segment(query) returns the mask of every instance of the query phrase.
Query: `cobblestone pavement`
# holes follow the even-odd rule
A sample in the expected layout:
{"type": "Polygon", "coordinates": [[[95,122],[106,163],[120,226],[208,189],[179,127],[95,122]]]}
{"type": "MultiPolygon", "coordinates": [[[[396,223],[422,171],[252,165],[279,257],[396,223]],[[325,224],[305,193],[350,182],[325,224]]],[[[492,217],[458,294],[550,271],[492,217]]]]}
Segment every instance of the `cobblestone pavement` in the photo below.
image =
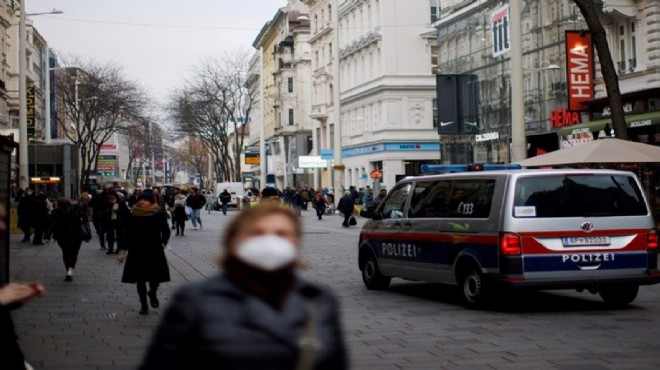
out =
{"type": "MultiPolygon", "coordinates": [[[[612,310],[606,307],[597,296],[588,293],[566,292],[534,292],[503,295],[492,310],[473,311],[463,308],[454,289],[445,286],[395,280],[388,291],[369,291],[364,288],[356,262],[356,244],[362,219],[356,228],[342,229],[340,217],[328,216],[318,222],[311,210],[303,213],[305,226],[304,251],[310,267],[302,273],[309,278],[329,285],[340,298],[345,334],[350,353],[351,369],[582,369],[659,369],[660,362],[660,286],[642,287],[638,298],[629,308],[612,310]]],[[[56,245],[36,246],[20,243],[20,235],[11,236],[11,279],[23,281],[39,280],[46,286],[47,296],[29,302],[14,313],[21,345],[28,359],[38,369],[133,369],[139,362],[172,292],[181,285],[217,274],[215,262],[218,252],[220,235],[232,213],[227,216],[214,212],[209,215],[203,212],[204,230],[187,230],[185,238],[173,236],[168,253],[172,282],[161,287],[161,309],[152,310],[148,316],[138,316],[139,305],[134,285],[119,283],[122,268],[100,249],[97,241],[83,244],[73,283],[65,282],[60,250],[56,245]]]]}

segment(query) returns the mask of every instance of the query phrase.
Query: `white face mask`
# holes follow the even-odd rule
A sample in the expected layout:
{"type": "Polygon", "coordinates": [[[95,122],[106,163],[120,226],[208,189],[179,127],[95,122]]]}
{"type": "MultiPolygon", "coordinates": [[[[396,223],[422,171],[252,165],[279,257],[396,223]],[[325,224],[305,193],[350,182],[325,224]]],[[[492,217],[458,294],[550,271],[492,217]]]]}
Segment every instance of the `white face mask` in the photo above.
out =
{"type": "Polygon", "coordinates": [[[239,245],[236,253],[236,257],[243,262],[253,267],[266,271],[274,271],[292,263],[297,259],[297,250],[293,243],[286,239],[275,235],[269,234],[270,235],[257,236],[249,238],[239,245]]]}

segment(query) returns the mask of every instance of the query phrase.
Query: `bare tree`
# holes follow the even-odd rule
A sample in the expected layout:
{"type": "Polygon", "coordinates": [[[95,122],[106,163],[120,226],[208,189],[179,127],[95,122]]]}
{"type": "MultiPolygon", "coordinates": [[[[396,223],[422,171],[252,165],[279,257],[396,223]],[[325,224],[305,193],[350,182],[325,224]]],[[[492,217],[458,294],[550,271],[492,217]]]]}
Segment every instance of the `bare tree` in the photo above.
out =
{"type": "Polygon", "coordinates": [[[79,185],[81,189],[90,177],[91,173],[95,168],[101,145],[110,139],[115,132],[126,124],[129,118],[138,115],[145,106],[144,94],[135,83],[126,79],[123,75],[121,69],[116,66],[90,62],[84,63],[77,58],[67,65],[76,65],[57,74],[56,86],[63,116],[58,115],[57,123],[67,137],[78,149],[80,154],[81,174],[79,178],[79,185]]]}
{"type": "Polygon", "coordinates": [[[612,122],[616,137],[626,140],[628,139],[627,130],[623,108],[623,103],[620,91],[618,77],[607,41],[606,32],[599,17],[602,12],[602,1],[588,0],[574,0],[585,20],[591,33],[595,48],[597,52],[608,97],[611,113],[612,122]]]}
{"type": "Polygon", "coordinates": [[[244,123],[249,122],[252,106],[251,92],[246,88],[245,79],[250,55],[248,51],[240,51],[226,54],[219,59],[207,59],[201,63],[188,83],[171,98],[171,113],[174,124],[174,131],[197,139],[208,152],[212,159],[215,178],[221,181],[241,181],[241,155],[245,141],[246,130],[241,128],[244,123]]]}
{"type": "Polygon", "coordinates": [[[186,140],[177,148],[172,153],[173,159],[190,173],[200,174],[200,189],[205,187],[204,175],[209,164],[209,157],[208,152],[200,140],[194,138],[190,138],[186,140]]]}

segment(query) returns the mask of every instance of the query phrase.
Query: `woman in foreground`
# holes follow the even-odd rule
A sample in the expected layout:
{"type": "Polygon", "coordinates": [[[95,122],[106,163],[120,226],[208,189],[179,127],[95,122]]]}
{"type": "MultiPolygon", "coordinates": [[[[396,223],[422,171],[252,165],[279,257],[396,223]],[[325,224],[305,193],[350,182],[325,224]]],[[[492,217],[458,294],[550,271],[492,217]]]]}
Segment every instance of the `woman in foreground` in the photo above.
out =
{"type": "Polygon", "coordinates": [[[246,209],[232,219],[222,239],[224,249],[220,264],[224,271],[207,281],[194,283],[179,290],[174,296],[152,340],[140,369],[184,369],[199,368],[244,369],[344,369],[348,367],[336,299],[329,289],[307,281],[298,276],[297,269],[301,264],[300,247],[302,230],[299,218],[289,209],[270,203],[264,203],[258,206],[246,209]]]}

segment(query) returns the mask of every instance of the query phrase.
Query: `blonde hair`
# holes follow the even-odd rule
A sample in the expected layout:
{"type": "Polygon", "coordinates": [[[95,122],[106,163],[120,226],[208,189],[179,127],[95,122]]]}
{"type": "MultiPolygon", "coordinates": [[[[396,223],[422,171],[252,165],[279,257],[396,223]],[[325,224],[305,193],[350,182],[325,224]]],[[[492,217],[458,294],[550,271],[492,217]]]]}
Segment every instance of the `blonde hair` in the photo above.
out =
{"type": "Polygon", "coordinates": [[[294,227],[294,234],[299,240],[302,236],[302,225],[299,217],[291,209],[283,207],[279,203],[265,202],[252,207],[246,208],[233,218],[230,222],[222,237],[221,242],[224,249],[223,254],[218,260],[218,264],[221,266],[224,264],[228,250],[235,244],[236,240],[246,226],[259,220],[264,217],[272,215],[282,215],[289,219],[294,227]]]}

